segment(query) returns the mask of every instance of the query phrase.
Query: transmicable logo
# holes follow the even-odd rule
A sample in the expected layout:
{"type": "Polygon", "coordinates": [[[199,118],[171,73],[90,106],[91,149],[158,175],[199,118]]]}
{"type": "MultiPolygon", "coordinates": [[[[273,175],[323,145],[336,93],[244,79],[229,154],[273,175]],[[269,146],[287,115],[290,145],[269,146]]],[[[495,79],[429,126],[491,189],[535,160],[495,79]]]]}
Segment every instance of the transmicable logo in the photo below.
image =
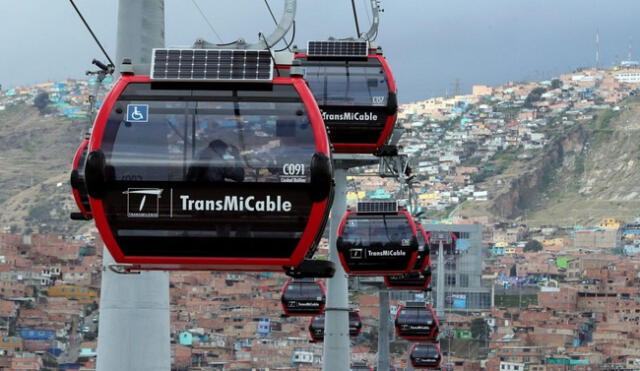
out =
{"type": "Polygon", "coordinates": [[[224,199],[218,200],[193,199],[188,195],[180,195],[181,205],[182,211],[203,211],[226,212],[290,212],[292,209],[292,202],[283,200],[282,196],[273,197],[268,195],[264,199],[259,199],[254,196],[225,196],[224,199]]]}
{"type": "Polygon", "coordinates": [[[322,116],[323,120],[330,121],[374,121],[378,120],[378,115],[372,112],[352,112],[332,113],[328,113],[324,111],[321,111],[322,116]]]}
{"type": "Polygon", "coordinates": [[[130,217],[159,218],[159,200],[164,189],[154,188],[128,188],[127,191],[122,192],[127,196],[127,216],[130,217]]]}
{"type": "Polygon", "coordinates": [[[407,255],[406,251],[398,249],[393,249],[389,250],[368,250],[366,254],[370,257],[403,257],[407,255]]]}

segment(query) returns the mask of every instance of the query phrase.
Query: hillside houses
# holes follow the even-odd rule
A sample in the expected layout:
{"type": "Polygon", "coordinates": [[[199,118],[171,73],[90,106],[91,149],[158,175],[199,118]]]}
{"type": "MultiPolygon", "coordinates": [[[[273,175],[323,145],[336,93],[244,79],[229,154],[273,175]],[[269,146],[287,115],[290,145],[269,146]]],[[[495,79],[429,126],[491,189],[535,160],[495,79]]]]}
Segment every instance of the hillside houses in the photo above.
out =
{"type": "MultiPolygon", "coordinates": [[[[434,98],[424,101],[403,105],[398,120],[406,131],[399,144],[403,152],[409,155],[418,181],[418,193],[430,195],[421,199],[420,206],[427,210],[450,210],[464,201],[476,199],[475,191],[488,192],[480,200],[491,199],[490,189],[478,189],[478,183],[488,175],[499,174],[503,169],[495,165],[496,160],[503,164],[501,153],[511,153],[519,160],[527,160],[553,140],[553,133],[559,129],[592,119],[602,109],[616,109],[621,100],[630,95],[636,88],[634,84],[618,78],[619,71],[597,70],[583,70],[570,74],[565,74],[549,81],[522,83],[511,82],[498,87],[474,86],[471,94],[445,98],[434,98]],[[473,170],[464,174],[458,171],[459,167],[473,170]]],[[[364,178],[359,186],[366,187],[368,180],[364,178]]]]}

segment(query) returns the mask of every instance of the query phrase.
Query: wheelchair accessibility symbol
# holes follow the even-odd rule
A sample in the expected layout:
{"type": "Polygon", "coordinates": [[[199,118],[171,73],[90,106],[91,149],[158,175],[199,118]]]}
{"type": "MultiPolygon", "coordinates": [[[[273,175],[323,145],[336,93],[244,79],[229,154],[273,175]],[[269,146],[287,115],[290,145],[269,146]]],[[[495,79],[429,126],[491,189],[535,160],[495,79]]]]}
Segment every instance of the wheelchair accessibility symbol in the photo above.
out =
{"type": "Polygon", "coordinates": [[[128,104],[127,107],[127,117],[126,121],[131,122],[148,122],[148,116],[149,106],[146,104],[128,104]]]}

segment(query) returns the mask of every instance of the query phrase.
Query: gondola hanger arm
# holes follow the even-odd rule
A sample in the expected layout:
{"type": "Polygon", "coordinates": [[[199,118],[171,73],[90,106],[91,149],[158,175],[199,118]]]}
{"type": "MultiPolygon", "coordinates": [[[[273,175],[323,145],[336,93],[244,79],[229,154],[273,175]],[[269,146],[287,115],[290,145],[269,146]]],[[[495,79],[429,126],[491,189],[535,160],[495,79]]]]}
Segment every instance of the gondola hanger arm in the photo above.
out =
{"type": "Polygon", "coordinates": [[[254,43],[248,43],[243,39],[239,39],[236,41],[226,44],[219,44],[211,43],[203,39],[197,39],[192,47],[199,49],[237,49],[260,50],[271,48],[283,39],[292,27],[295,17],[297,5],[297,0],[284,0],[284,12],[274,31],[266,37],[261,37],[254,43]]]}
{"type": "Polygon", "coordinates": [[[380,0],[370,0],[371,7],[372,13],[372,20],[370,28],[366,33],[360,35],[359,39],[369,41],[374,41],[377,37],[380,18],[380,13],[383,11],[380,4],[380,0]]]}
{"type": "Polygon", "coordinates": [[[380,21],[380,14],[383,10],[380,4],[381,0],[370,0],[371,9],[372,15],[372,19],[371,24],[369,30],[365,33],[360,33],[357,38],[350,37],[344,38],[338,38],[330,37],[329,40],[358,40],[372,42],[376,40],[378,34],[378,30],[380,21]]]}

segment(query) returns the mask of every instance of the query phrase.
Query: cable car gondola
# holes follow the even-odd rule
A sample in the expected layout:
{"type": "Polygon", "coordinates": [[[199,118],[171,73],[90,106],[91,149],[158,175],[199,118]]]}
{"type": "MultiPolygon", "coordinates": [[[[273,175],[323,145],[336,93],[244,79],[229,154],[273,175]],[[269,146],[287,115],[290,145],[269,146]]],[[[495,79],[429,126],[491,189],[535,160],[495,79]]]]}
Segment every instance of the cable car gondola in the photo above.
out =
{"type": "Polygon", "coordinates": [[[322,342],[324,338],[324,331],[325,319],[324,314],[320,314],[313,317],[311,319],[308,327],[311,340],[309,342],[322,342]]]}
{"type": "Polygon", "coordinates": [[[281,299],[282,305],[286,316],[313,316],[323,313],[326,299],[326,291],[323,283],[312,279],[295,279],[287,281],[283,287],[281,299]]]}
{"type": "MultiPolygon", "coordinates": [[[[324,314],[313,316],[308,327],[311,339],[310,342],[322,342],[324,339],[325,318],[324,314]]],[[[362,323],[359,311],[355,310],[349,310],[349,334],[352,339],[358,337],[361,332],[362,328],[362,323]]]]}
{"type": "Polygon", "coordinates": [[[350,337],[355,338],[359,336],[361,332],[362,328],[362,324],[361,317],[358,310],[350,310],[349,313],[349,331],[350,337]]]}
{"type": "Polygon", "coordinates": [[[371,366],[367,365],[367,363],[365,362],[355,362],[350,365],[350,371],[372,371],[375,369],[371,366]]]}
{"type": "Polygon", "coordinates": [[[431,233],[425,231],[424,227],[420,224],[416,222],[416,226],[418,230],[417,236],[418,248],[418,253],[415,266],[413,271],[419,272],[423,272],[431,265],[430,258],[429,245],[428,241],[430,240],[431,233]]]}
{"type": "Polygon", "coordinates": [[[292,68],[290,76],[274,68],[271,52],[262,50],[154,49],[151,76],[133,75],[130,64],[105,99],[94,125],[85,172],[91,207],[100,233],[116,262],[129,264],[139,269],[195,269],[257,271],[273,271],[298,266],[320,238],[329,212],[332,189],[332,174],[328,141],[319,109],[304,80],[292,68]]]}
{"type": "Polygon", "coordinates": [[[359,202],[357,211],[349,210],[342,219],[338,232],[337,247],[342,265],[348,274],[357,275],[367,274],[372,275],[398,274],[409,272],[414,269],[418,251],[417,229],[413,219],[407,211],[398,207],[397,201],[386,202],[359,202]]]}
{"type": "Polygon", "coordinates": [[[309,41],[306,53],[297,53],[296,58],[304,68],[304,75],[320,107],[335,153],[374,153],[388,141],[396,122],[398,106],[396,85],[390,68],[380,48],[371,48],[367,41],[334,41],[309,41]]]}
{"type": "Polygon", "coordinates": [[[412,345],[410,352],[410,360],[413,368],[436,370],[441,368],[440,367],[442,356],[439,346],[434,343],[420,343],[412,345]]]}
{"type": "Polygon", "coordinates": [[[400,306],[396,314],[395,321],[395,327],[397,336],[410,341],[417,341],[432,342],[437,339],[439,332],[439,325],[438,320],[431,306],[421,302],[409,302],[404,306],[400,306]]]}
{"type": "Polygon", "coordinates": [[[384,278],[386,287],[390,289],[405,290],[427,290],[431,282],[432,274],[430,265],[424,272],[412,272],[396,275],[388,275],[384,278]]]}
{"type": "Polygon", "coordinates": [[[429,240],[429,247],[431,254],[437,255],[439,250],[440,242],[443,246],[443,250],[445,255],[453,255],[458,254],[456,247],[456,242],[458,238],[455,232],[439,231],[434,231],[430,233],[429,240]]]}
{"type": "Polygon", "coordinates": [[[73,197],[80,213],[72,213],[71,218],[75,220],[90,220],[92,217],[91,209],[84,174],[84,168],[89,140],[88,139],[84,139],[76,151],[74,156],[70,178],[70,183],[72,190],[73,197]]]}

